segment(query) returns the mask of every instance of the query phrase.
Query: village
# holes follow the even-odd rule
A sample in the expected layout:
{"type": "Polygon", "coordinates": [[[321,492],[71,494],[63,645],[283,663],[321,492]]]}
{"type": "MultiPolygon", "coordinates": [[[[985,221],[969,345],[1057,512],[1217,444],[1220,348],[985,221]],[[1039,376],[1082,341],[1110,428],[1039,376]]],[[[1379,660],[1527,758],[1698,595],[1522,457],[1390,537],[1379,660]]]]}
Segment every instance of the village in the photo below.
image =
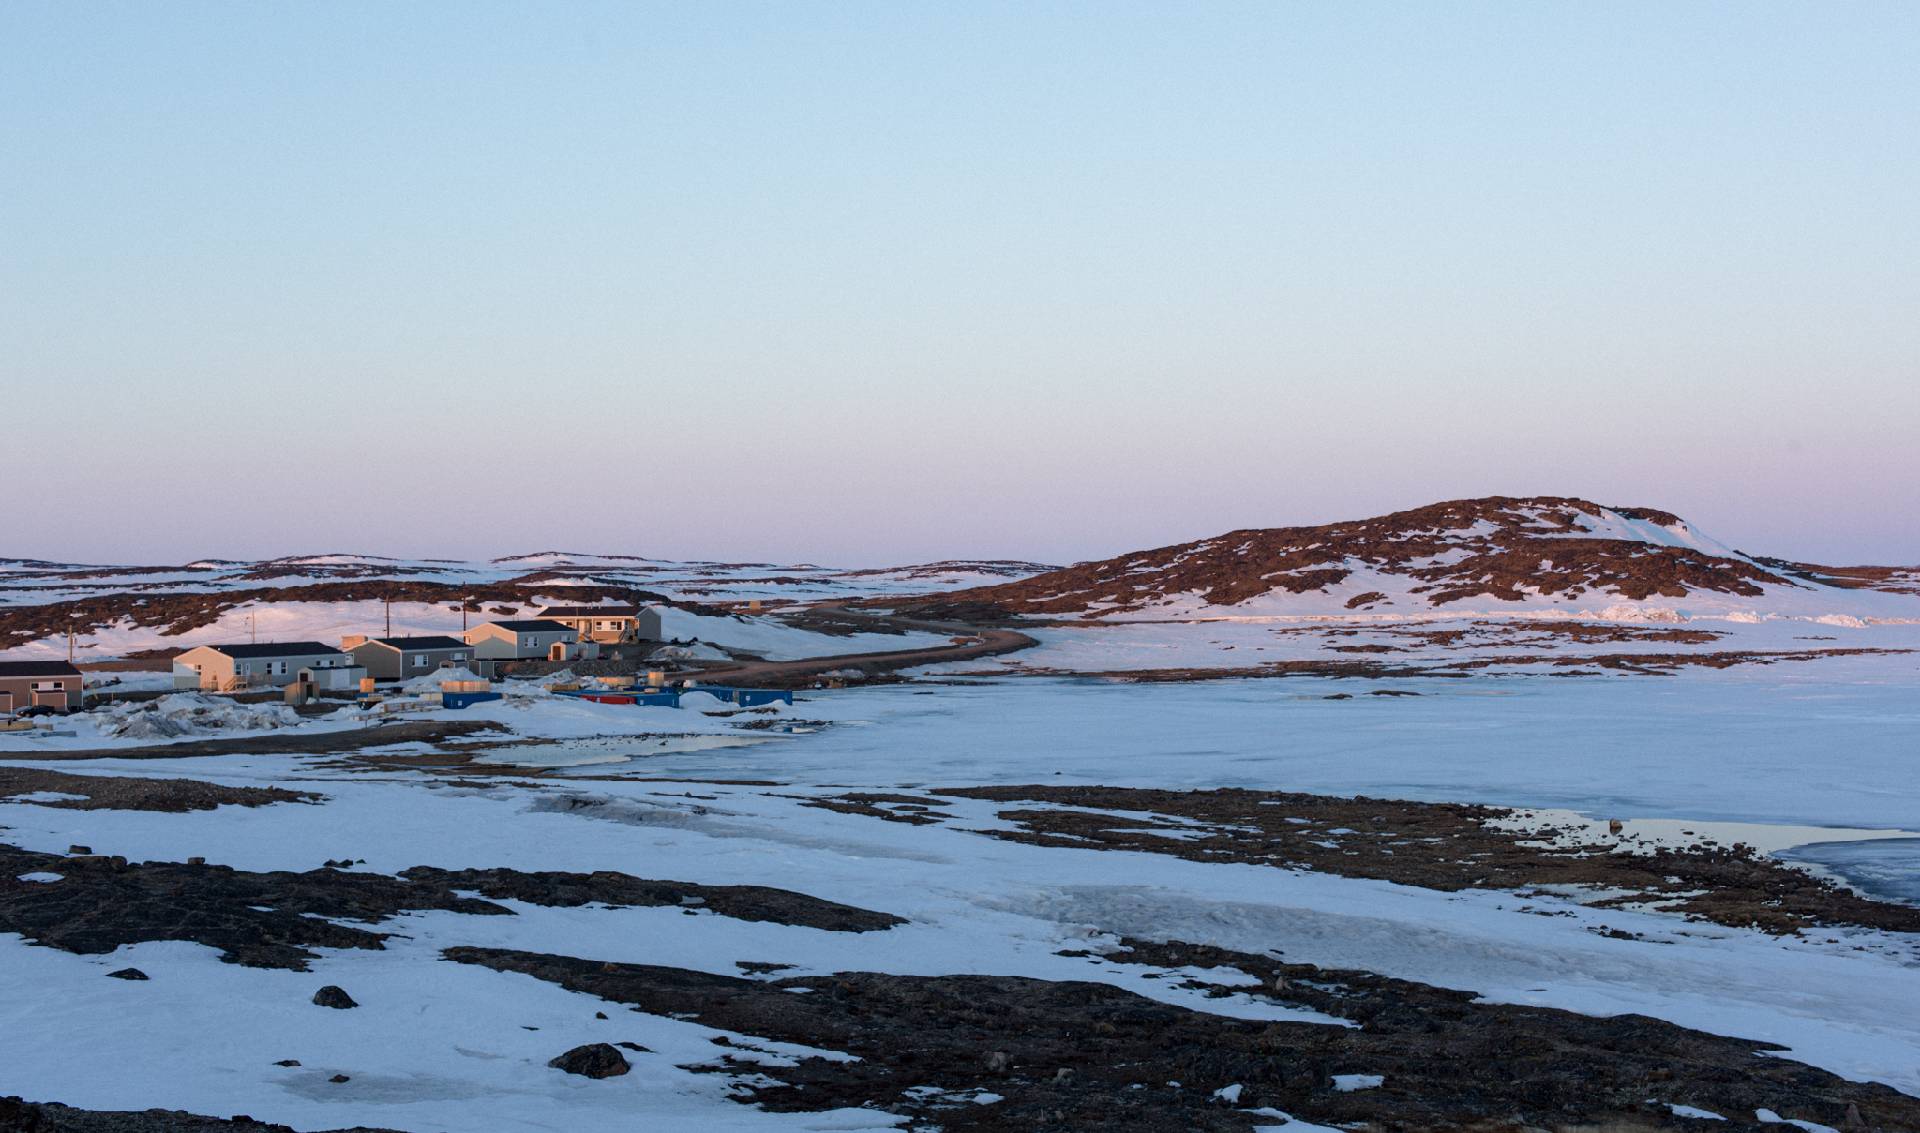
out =
{"type": "MultiPolygon", "coordinates": [[[[666,642],[658,609],[635,604],[547,606],[528,617],[486,621],[451,635],[348,634],[337,647],[311,640],[202,644],[181,651],[171,658],[170,690],[256,702],[277,699],[296,709],[349,700],[363,706],[460,708],[503,696],[496,684],[510,676],[560,678],[545,682],[552,692],[599,704],[677,706],[682,693],[696,690],[742,707],[793,701],[790,690],[742,689],[701,683],[700,670],[683,668],[690,659],[726,656],[699,642],[666,642]],[[583,664],[604,672],[572,679],[570,667],[583,664]]],[[[0,660],[0,729],[28,731],[46,718],[84,711],[96,697],[88,694],[87,675],[73,660],[0,660]]]]}

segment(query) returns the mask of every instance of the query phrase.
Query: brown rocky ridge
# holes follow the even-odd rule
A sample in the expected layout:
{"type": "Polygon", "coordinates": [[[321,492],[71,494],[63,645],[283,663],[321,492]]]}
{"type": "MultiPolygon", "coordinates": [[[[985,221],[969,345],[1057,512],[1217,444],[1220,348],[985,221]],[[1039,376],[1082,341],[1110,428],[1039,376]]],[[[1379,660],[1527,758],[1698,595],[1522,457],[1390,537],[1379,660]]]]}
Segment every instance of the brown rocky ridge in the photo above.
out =
{"type": "MultiPolygon", "coordinates": [[[[1608,507],[1576,497],[1495,497],[1444,502],[1369,519],[1312,526],[1236,530],[1220,536],[1083,563],[1012,582],[948,592],[920,603],[949,613],[969,609],[977,616],[1133,613],[1188,594],[1209,605],[1230,606],[1276,591],[1298,594],[1331,590],[1363,571],[1405,580],[1397,595],[1374,588],[1342,600],[1346,609],[1425,610],[1476,598],[1515,602],[1542,596],[1591,600],[1678,598],[1701,592],[1759,598],[1770,588],[1876,589],[1920,593],[1920,571],[1877,567],[1830,568],[1718,552],[1671,512],[1636,507],[1608,507]],[[1617,537],[1637,524],[1667,531],[1644,539],[1617,537]]],[[[903,604],[876,597],[868,605],[903,604]]]]}

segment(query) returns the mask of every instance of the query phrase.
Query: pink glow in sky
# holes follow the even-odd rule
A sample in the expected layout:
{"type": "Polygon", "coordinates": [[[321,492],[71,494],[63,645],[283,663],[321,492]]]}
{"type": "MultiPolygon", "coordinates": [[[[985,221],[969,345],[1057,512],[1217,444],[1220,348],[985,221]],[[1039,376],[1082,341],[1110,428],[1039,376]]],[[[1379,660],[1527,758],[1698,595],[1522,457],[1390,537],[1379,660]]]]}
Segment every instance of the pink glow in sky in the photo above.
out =
{"type": "Polygon", "coordinates": [[[1920,14],[1914,5],[1315,6],[851,7],[360,5],[93,8],[28,2],[0,9],[0,222],[0,471],[10,504],[0,555],[129,563],[330,551],[473,558],[551,548],[670,557],[859,563],[997,556],[1069,561],[1253,526],[1332,521],[1474,494],[1564,494],[1672,510],[1743,550],[1832,562],[1920,563],[1920,72],[1910,65],[1920,14]]]}

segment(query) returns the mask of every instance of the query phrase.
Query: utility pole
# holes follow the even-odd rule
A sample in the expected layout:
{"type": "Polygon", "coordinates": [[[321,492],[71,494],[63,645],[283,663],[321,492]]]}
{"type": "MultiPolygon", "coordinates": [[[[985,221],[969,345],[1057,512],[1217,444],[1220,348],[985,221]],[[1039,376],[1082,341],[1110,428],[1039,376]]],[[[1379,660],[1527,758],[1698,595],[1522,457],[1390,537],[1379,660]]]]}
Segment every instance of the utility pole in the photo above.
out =
{"type": "Polygon", "coordinates": [[[390,594],[385,597],[385,635],[388,639],[392,637],[391,610],[391,599],[390,594]]]}
{"type": "Polygon", "coordinates": [[[463,617],[463,636],[468,630],[468,618],[469,610],[473,600],[471,596],[463,599],[461,606],[461,610],[463,617]]]}
{"type": "Polygon", "coordinates": [[[67,633],[68,641],[68,659],[70,665],[75,661],[75,632],[72,623],[70,619],[67,633]]]}
{"type": "Polygon", "coordinates": [[[257,613],[253,611],[249,611],[250,640],[257,645],[257,613]]]}

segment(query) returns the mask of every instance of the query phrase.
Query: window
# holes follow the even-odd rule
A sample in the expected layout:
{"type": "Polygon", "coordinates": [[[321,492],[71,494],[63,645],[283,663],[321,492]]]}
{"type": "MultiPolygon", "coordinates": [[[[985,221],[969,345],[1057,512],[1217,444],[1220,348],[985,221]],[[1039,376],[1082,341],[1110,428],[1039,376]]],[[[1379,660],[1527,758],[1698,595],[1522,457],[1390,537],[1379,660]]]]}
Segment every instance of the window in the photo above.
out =
{"type": "Polygon", "coordinates": [[[449,655],[451,661],[457,664],[464,663],[467,656],[463,653],[453,653],[449,655]]]}
{"type": "Polygon", "coordinates": [[[412,659],[412,663],[415,668],[423,668],[427,666],[429,659],[426,654],[415,654],[412,659]]]}
{"type": "Polygon", "coordinates": [[[65,686],[64,681],[52,680],[46,680],[44,681],[34,681],[32,686],[35,691],[54,691],[63,690],[65,686]]]}

